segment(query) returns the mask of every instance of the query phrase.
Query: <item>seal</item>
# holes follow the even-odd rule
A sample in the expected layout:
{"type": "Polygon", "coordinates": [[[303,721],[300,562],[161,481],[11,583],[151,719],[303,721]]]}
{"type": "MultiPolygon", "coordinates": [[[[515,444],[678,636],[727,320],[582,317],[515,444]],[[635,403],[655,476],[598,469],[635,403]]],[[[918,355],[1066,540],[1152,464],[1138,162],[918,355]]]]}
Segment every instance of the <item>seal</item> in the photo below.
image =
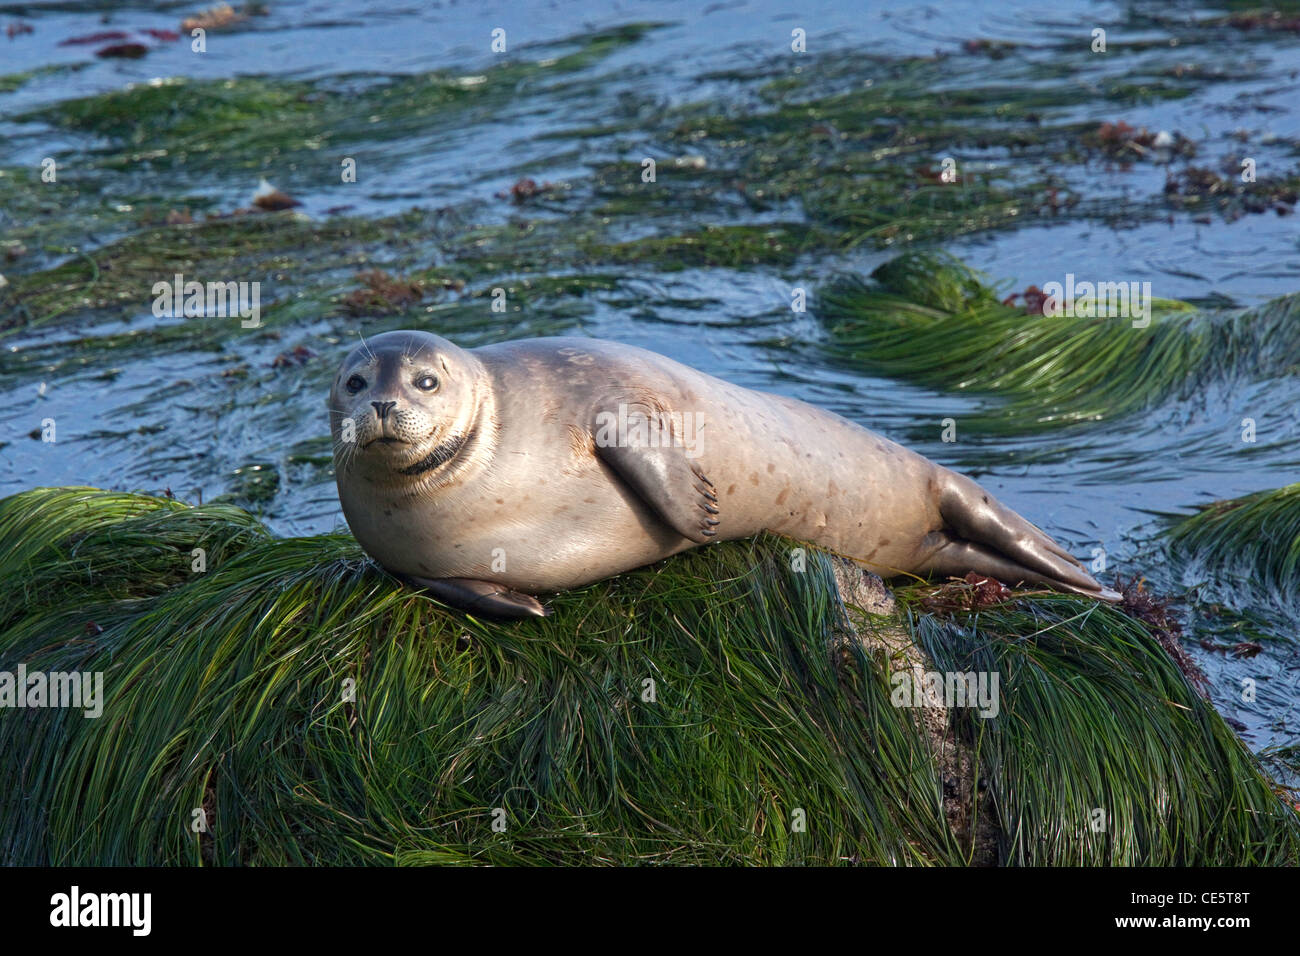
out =
{"type": "Polygon", "coordinates": [[[500,617],[546,614],[535,595],[585,585],[699,545],[771,531],[827,548],[882,576],[978,573],[1012,584],[1034,584],[1114,601],[1120,595],[1103,587],[1047,534],[1002,504],[978,484],[838,415],[797,400],[736,386],[647,350],[603,340],[558,337],[521,340],[467,350],[426,331],[393,331],[365,340],[343,360],[332,387],[329,403],[338,493],[346,521],[363,549],[388,571],[456,607],[500,617]]]}

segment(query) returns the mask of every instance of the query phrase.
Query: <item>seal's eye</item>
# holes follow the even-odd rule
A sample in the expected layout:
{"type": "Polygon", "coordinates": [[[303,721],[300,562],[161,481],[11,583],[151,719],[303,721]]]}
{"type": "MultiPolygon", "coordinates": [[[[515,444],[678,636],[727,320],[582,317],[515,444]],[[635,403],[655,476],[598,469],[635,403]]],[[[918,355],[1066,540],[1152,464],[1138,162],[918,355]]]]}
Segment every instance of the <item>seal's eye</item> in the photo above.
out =
{"type": "Polygon", "coordinates": [[[437,389],[439,382],[435,376],[431,375],[424,375],[416,380],[415,384],[417,388],[426,391],[432,391],[437,389]]]}
{"type": "Polygon", "coordinates": [[[347,381],[345,386],[349,393],[355,394],[365,388],[366,384],[365,380],[360,375],[352,375],[347,381]]]}

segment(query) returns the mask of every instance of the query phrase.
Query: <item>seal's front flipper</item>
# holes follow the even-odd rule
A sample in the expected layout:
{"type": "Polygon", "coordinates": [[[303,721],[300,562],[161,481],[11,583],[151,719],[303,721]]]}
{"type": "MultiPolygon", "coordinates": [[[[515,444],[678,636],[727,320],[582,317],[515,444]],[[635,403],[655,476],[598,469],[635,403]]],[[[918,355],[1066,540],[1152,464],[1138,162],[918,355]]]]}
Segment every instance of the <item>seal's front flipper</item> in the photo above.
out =
{"type": "Polygon", "coordinates": [[[534,597],[485,580],[462,578],[425,578],[408,575],[399,575],[405,580],[412,584],[426,589],[434,596],[445,603],[471,613],[503,618],[544,617],[551,613],[534,597]]]}
{"type": "Polygon", "coordinates": [[[716,538],[720,511],[715,487],[695,460],[689,457],[681,436],[673,432],[672,417],[650,412],[639,406],[623,406],[620,411],[598,414],[595,445],[598,457],[612,468],[657,514],[662,520],[683,536],[700,545],[716,538]],[[603,415],[622,415],[621,421],[631,423],[615,436],[602,429],[603,415]]]}

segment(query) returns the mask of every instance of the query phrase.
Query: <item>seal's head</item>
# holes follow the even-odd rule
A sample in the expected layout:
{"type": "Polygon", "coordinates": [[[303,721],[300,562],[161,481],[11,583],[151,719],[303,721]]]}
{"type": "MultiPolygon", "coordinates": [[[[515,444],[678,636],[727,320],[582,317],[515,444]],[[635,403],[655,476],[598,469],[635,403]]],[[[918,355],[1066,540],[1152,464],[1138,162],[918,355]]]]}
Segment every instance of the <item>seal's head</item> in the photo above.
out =
{"type": "Polygon", "coordinates": [[[484,369],[475,357],[446,340],[423,331],[393,331],[365,340],[344,359],[333,383],[329,402],[336,474],[340,482],[357,474],[371,482],[416,487],[443,480],[470,455],[476,445],[486,392],[484,369]]]}

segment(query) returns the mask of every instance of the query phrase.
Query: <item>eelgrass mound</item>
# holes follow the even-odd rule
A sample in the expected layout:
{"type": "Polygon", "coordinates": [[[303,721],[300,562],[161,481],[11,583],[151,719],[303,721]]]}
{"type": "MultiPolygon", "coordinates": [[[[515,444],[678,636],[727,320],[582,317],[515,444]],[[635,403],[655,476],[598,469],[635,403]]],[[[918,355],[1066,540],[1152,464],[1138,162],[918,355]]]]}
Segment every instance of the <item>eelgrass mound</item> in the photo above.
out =
{"type": "Polygon", "coordinates": [[[1077,423],[1117,419],[1170,399],[1195,395],[1212,376],[1239,375],[1255,380],[1296,372],[1300,345],[1300,295],[1283,296],[1256,309],[1221,315],[1202,312],[1185,302],[1152,299],[1149,327],[1134,328],[1132,316],[1081,317],[1027,314],[1026,307],[1001,301],[981,275],[950,256],[910,252],[881,265],[866,282],[858,277],[840,277],[819,294],[819,314],[830,330],[831,350],[868,372],[945,390],[957,390],[993,399],[979,414],[962,417],[965,426],[1003,433],[1025,433],[1077,423]]]}
{"type": "Polygon", "coordinates": [[[1167,542],[1172,554],[1181,561],[1195,561],[1202,570],[1218,578],[1226,578],[1235,590],[1258,596],[1265,594],[1277,595],[1294,605],[1300,603],[1300,482],[1209,505],[1192,515],[1176,520],[1167,530],[1167,542]]]}
{"type": "Polygon", "coordinates": [[[907,668],[870,638],[877,629],[905,625],[938,668],[1000,673],[999,715],[990,720],[952,709],[954,740],[974,755],[972,795],[1000,829],[995,857],[1005,863],[1291,864],[1300,859],[1300,824],[1244,748],[1140,625],[1111,608],[1069,596],[1028,596],[974,613],[927,614],[909,589],[900,619],[859,618],[859,642],[840,643],[846,622],[829,557],[811,551],[805,571],[792,569],[790,543],[773,537],[713,546],[554,599],[551,619],[489,624],[446,609],[378,572],[347,535],[275,540],[242,511],[85,489],[40,489],[0,500],[0,670],[103,671],[106,702],[98,720],[69,709],[4,709],[0,722],[0,862],[98,864],[471,863],[801,863],[964,864],[976,851],[945,811],[946,781],[915,711],[892,706],[890,671],[907,668]],[[194,548],[204,548],[207,570],[195,571],[194,548]]]}

